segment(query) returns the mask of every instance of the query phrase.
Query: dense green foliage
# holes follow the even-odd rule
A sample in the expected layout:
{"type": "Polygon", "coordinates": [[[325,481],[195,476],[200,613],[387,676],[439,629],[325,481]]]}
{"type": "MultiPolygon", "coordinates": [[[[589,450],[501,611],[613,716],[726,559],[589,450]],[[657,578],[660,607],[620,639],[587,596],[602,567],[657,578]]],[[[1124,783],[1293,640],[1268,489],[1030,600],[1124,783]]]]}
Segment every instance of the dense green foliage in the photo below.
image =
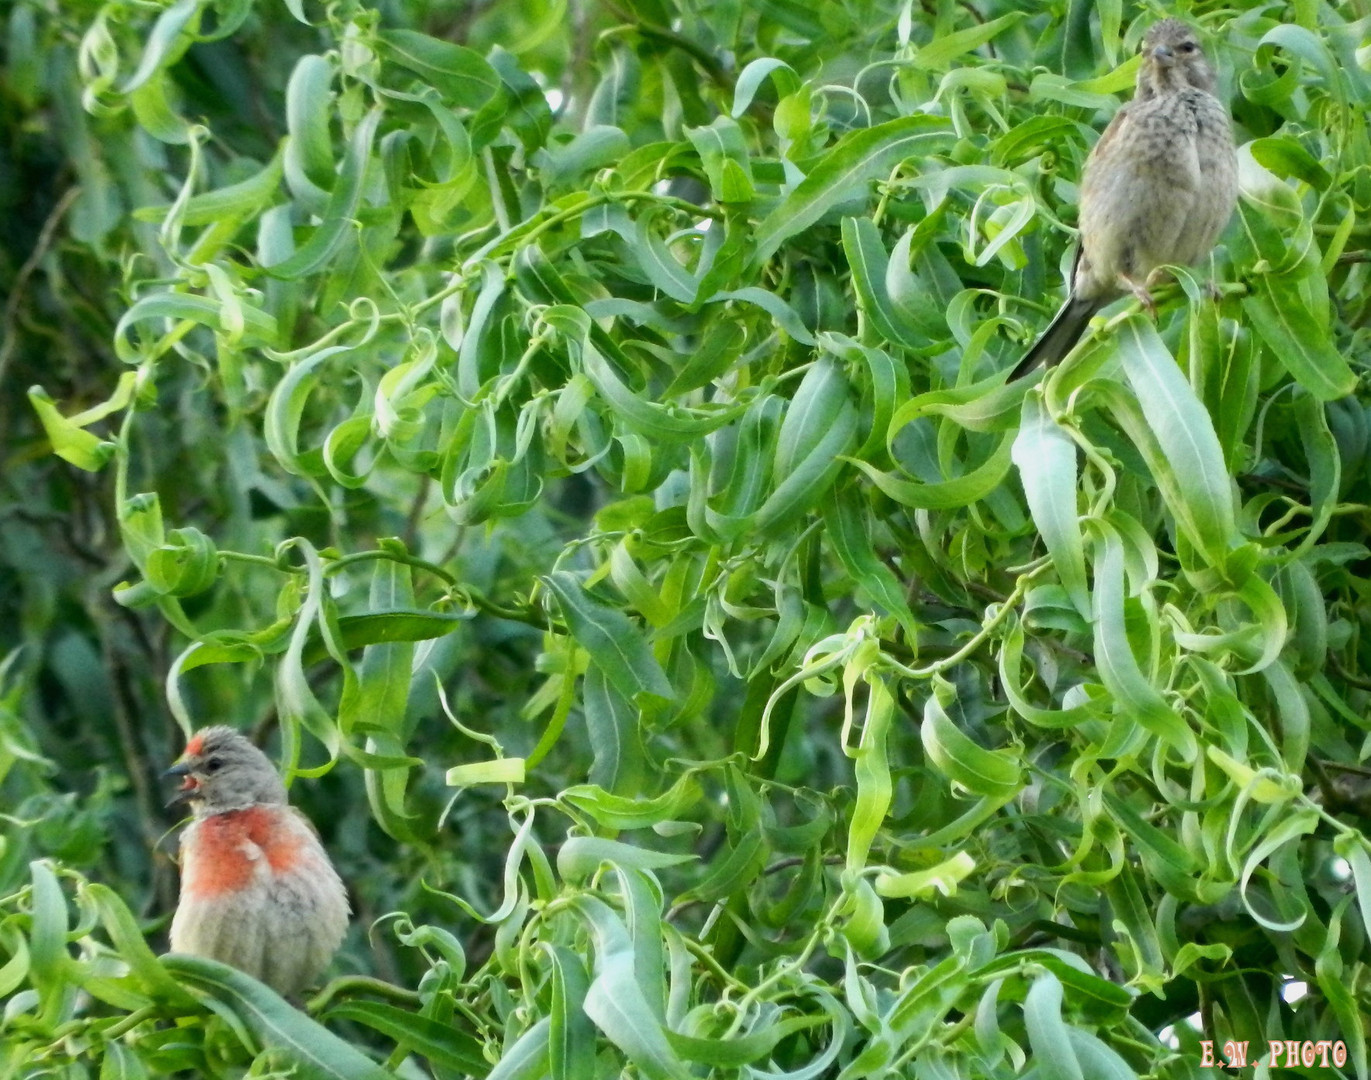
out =
{"type": "Polygon", "coordinates": [[[1203,1076],[1201,1040],[1246,1041],[1255,1062],[1273,1039],[1342,1041],[1347,1065],[1297,1073],[1367,1077],[1371,903],[1371,682],[1369,306],[1371,302],[1371,5],[1189,4],[1211,44],[1242,148],[1244,200],[1212,264],[1162,290],[1158,324],[1120,303],[1083,348],[1030,389],[1001,383],[1060,297],[1083,159],[1134,80],[1136,43],[1158,12],[1137,5],[869,0],[488,0],[472,3],[14,0],[4,13],[0,410],[0,782],[0,1076],[97,1076],[360,1076],[1115,1078],[1203,1076]],[[254,731],[279,758],[349,883],[357,919],[328,987],[301,1012],[238,973],[187,957],[158,961],[176,889],[157,777],[193,728],[216,721],[254,731]]]}

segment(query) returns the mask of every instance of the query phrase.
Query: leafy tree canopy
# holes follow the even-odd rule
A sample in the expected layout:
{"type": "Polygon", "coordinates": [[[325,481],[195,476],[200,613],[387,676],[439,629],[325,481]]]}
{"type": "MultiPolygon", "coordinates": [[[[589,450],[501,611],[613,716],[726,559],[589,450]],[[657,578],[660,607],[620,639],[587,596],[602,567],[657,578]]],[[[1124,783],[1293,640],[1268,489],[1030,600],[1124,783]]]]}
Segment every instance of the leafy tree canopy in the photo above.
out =
{"type": "Polygon", "coordinates": [[[1368,1077],[1371,756],[1367,318],[1371,295],[1371,7],[1352,3],[1013,4],[997,0],[477,0],[431,3],[13,0],[3,15],[0,484],[0,782],[0,1075],[535,1077],[969,1078],[1201,1077],[1230,1040],[1267,1062],[1269,1040],[1323,1041],[1325,1075],[1368,1077]],[[1002,383],[1062,295],[1084,157],[1133,84],[1142,32],[1164,13],[1190,18],[1205,36],[1241,146],[1243,200],[1209,268],[1178,271],[1154,325],[1131,301],[1110,307],[1072,358],[1029,387],[1002,383]],[[226,721],[265,740],[349,881],[356,922],[330,984],[301,1012],[238,973],[195,958],[158,959],[176,887],[156,777],[195,726],[226,721]]]}

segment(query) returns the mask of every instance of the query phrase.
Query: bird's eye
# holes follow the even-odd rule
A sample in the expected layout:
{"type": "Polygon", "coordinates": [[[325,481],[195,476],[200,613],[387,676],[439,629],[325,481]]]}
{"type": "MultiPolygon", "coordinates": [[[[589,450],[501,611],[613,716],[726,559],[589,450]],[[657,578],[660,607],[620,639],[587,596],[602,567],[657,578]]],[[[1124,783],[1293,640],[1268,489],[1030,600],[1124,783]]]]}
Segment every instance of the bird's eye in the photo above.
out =
{"type": "Polygon", "coordinates": [[[205,762],[204,771],[210,775],[218,771],[223,765],[223,761],[218,757],[211,757],[205,762]]]}
{"type": "Polygon", "coordinates": [[[1178,47],[1179,51],[1187,54],[1195,52],[1197,48],[1196,44],[1192,42],[1183,42],[1178,47]]]}

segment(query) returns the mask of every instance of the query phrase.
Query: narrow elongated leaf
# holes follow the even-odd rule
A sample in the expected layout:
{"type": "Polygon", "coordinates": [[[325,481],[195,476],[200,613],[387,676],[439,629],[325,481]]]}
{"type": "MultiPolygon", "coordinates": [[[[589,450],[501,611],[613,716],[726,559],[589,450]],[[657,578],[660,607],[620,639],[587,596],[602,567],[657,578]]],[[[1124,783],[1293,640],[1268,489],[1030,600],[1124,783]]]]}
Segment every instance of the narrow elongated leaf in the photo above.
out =
{"type": "Polygon", "coordinates": [[[285,1054],[300,1071],[300,1075],[319,1080],[388,1080],[389,1072],[341,1039],[294,1008],[269,988],[231,967],[205,958],[173,954],[162,958],[162,965],[183,984],[211,997],[227,1008],[256,1038],[285,1054]]]}
{"type": "Polygon", "coordinates": [[[583,880],[598,869],[602,863],[611,863],[624,868],[652,870],[681,864],[697,858],[692,854],[678,854],[656,851],[612,840],[592,837],[571,837],[560,848],[557,859],[558,872],[569,881],[583,880]]]}
{"type": "Polygon", "coordinates": [[[870,534],[871,520],[855,487],[848,486],[823,503],[824,522],[835,551],[846,570],[871,601],[899,621],[910,641],[917,641],[917,624],[905,594],[905,589],[892,570],[878,558],[872,545],[870,534]]]}
{"type": "Polygon", "coordinates": [[[642,635],[623,613],[594,599],[585,591],[577,577],[566,571],[556,571],[545,579],[559,606],[573,637],[589,654],[611,684],[630,701],[644,694],[668,700],[674,696],[671,685],[642,635]]]}
{"type": "Polygon", "coordinates": [[[1137,1074],[1120,1055],[1096,1036],[1073,1026],[1066,1029],[1066,1036],[1083,1074],[1093,1080],[1137,1080],[1137,1074]]]}
{"type": "Polygon", "coordinates": [[[1007,799],[1022,789],[1021,765],[1009,751],[986,750],[961,731],[948,716],[940,697],[952,698],[949,684],[939,682],[925,704],[923,722],[920,731],[924,748],[930,759],[944,775],[973,793],[997,799],[1007,799]]]}
{"type": "Polygon", "coordinates": [[[1221,448],[1210,418],[1148,320],[1133,318],[1120,329],[1120,351],[1125,370],[1149,424],[1174,475],[1174,481],[1189,513],[1179,519],[1191,524],[1196,533],[1193,541],[1217,561],[1237,542],[1232,490],[1221,448]]]}
{"type": "Polygon", "coordinates": [[[1278,289],[1274,283],[1263,279],[1257,291],[1244,298],[1243,306],[1254,327],[1272,352],[1300,385],[1318,400],[1330,401],[1350,393],[1356,384],[1356,377],[1343,358],[1331,345],[1325,328],[1318,324],[1294,289],[1278,289]]]}
{"type": "Polygon", "coordinates": [[[481,1054],[479,1044],[473,1036],[449,1024],[443,1024],[416,1013],[378,1002],[348,1001],[333,1007],[328,1012],[328,1019],[346,1020],[361,1024],[380,1032],[397,1043],[425,1057],[432,1063],[480,1077],[488,1073],[491,1067],[481,1054]]]}
{"type": "Polygon", "coordinates": [[[731,115],[736,119],[749,108],[762,82],[769,76],[775,84],[778,97],[783,97],[799,88],[799,78],[789,64],[773,57],[760,57],[748,63],[739,74],[735,86],[731,115]]]}
{"type": "Polygon", "coordinates": [[[286,280],[292,280],[312,274],[325,266],[339,248],[352,225],[360,203],[367,163],[371,155],[372,143],[381,119],[380,109],[368,113],[357,126],[320,222],[306,242],[287,258],[263,268],[272,276],[286,280]]]}
{"type": "Polygon", "coordinates": [[[612,829],[633,829],[649,827],[675,818],[698,797],[698,782],[687,772],[669,790],[655,798],[636,799],[616,795],[590,784],[574,785],[561,792],[561,798],[593,817],[600,824],[612,829]]]}
{"type": "Polygon", "coordinates": [[[943,510],[966,506],[985,498],[1003,482],[1011,464],[1014,436],[1007,433],[985,461],[964,475],[951,479],[929,483],[919,483],[879,469],[865,461],[855,460],[851,463],[865,473],[882,492],[900,504],[918,509],[943,510]]]}
{"type": "Polygon", "coordinates": [[[1022,11],[1015,11],[998,18],[977,24],[963,30],[939,35],[931,42],[919,48],[914,54],[913,63],[922,68],[942,69],[955,59],[991,41],[1002,32],[1018,23],[1026,14],[1022,11]]]}
{"type": "Polygon", "coordinates": [[[1076,609],[1085,617],[1090,617],[1090,602],[1086,577],[1083,536],[1076,507],[1076,446],[1050,419],[1037,394],[1029,394],[1024,401],[1023,421],[1012,450],[1013,460],[1019,472],[1031,514],[1052,556],[1061,582],[1076,609]]]}
{"type": "Polygon", "coordinates": [[[842,223],[843,246],[853,277],[853,283],[863,312],[880,335],[891,343],[917,349],[928,341],[909,325],[903,311],[893,303],[888,293],[886,283],[889,261],[876,226],[867,218],[845,217],[842,223]]]}
{"type": "Polygon", "coordinates": [[[488,1074],[487,1080],[536,1080],[546,1075],[550,1060],[551,1021],[549,1017],[542,1017],[520,1035],[516,1041],[504,1051],[499,1062],[488,1074]]]}
{"type": "Polygon", "coordinates": [[[291,187],[298,197],[312,201],[328,191],[333,182],[334,162],[329,126],[329,101],[331,84],[335,73],[333,64],[322,56],[304,55],[296,64],[286,88],[286,116],[289,139],[286,145],[285,167],[291,187]]]}
{"type": "Polygon", "coordinates": [[[928,157],[952,145],[952,136],[942,122],[926,115],[901,117],[845,136],[779,206],[762,221],[755,238],[756,248],[751,261],[754,266],[765,262],[785,240],[814,224],[830,209],[844,200],[861,194],[869,181],[886,176],[896,164],[907,159],[928,157]]]}
{"type": "Polygon", "coordinates": [[[1137,722],[1178,749],[1187,760],[1193,759],[1198,747],[1193,732],[1144,675],[1133,653],[1126,630],[1123,549],[1121,541],[1111,527],[1101,525],[1095,564],[1094,611],[1094,643],[1101,679],[1114,697],[1121,714],[1120,722],[1137,722]]]}
{"type": "Polygon", "coordinates": [[[670,1045],[659,1022],[648,1008],[635,978],[631,940],[621,920],[602,902],[588,896],[581,896],[571,902],[586,922],[596,942],[594,976],[585,998],[584,1010],[606,1037],[623,1051],[645,1076],[655,1080],[686,1080],[690,1073],[670,1045]]]}
{"type": "Polygon", "coordinates": [[[1024,1000],[1024,1018],[1038,1073],[1045,1080],[1086,1080],[1061,1014],[1063,996],[1062,985],[1052,972],[1043,972],[1035,977],[1024,1000]]]}
{"type": "Polygon", "coordinates": [[[451,104],[469,108],[480,108],[500,87],[500,78],[486,61],[472,49],[410,30],[391,29],[381,31],[378,37],[392,59],[423,78],[426,83],[438,89],[451,104]]]}
{"type": "Polygon", "coordinates": [[[551,965],[552,998],[548,1036],[550,1072],[553,1080],[590,1080],[594,1076],[595,1058],[595,1029],[583,1007],[590,983],[582,959],[568,948],[549,944],[546,948],[551,965]]]}

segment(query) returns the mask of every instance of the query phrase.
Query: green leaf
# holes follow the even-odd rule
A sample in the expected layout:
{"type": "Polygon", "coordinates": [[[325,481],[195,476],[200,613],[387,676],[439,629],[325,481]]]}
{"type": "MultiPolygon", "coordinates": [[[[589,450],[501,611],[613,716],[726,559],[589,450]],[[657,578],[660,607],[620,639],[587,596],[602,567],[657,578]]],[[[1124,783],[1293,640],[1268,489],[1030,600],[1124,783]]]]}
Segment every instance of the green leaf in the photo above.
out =
{"type": "Polygon", "coordinates": [[[308,276],[324,268],[336,253],[352,229],[361,200],[367,163],[371,156],[373,140],[382,116],[380,109],[372,109],[357,125],[320,222],[303,245],[287,258],[263,267],[267,273],[276,278],[289,281],[308,276]]]}
{"type": "Polygon", "coordinates": [[[470,763],[449,768],[445,775],[445,782],[450,786],[459,787],[477,784],[523,784],[526,779],[526,767],[524,758],[510,757],[502,757],[493,760],[470,763]]]}
{"type": "Polygon", "coordinates": [[[330,1008],[327,1015],[330,1020],[351,1021],[376,1030],[406,1048],[427,1058],[432,1064],[482,1078],[491,1070],[482,1054],[480,1043],[471,1035],[448,1024],[439,1023],[420,1014],[382,1003],[366,1001],[348,1001],[330,1008]]]}
{"type": "MultiPolygon", "coordinates": [[[[191,197],[177,208],[179,220],[183,225],[202,225],[219,223],[225,219],[244,218],[264,211],[275,197],[283,175],[283,154],[279,151],[268,164],[252,176],[236,183],[191,197]]],[[[162,222],[173,209],[169,204],[142,208],[133,212],[135,218],[142,221],[162,222]]]]}
{"type": "Polygon", "coordinates": [[[286,144],[284,168],[292,190],[298,198],[322,205],[322,199],[334,181],[334,160],[329,123],[331,111],[331,85],[335,74],[333,64],[323,56],[305,55],[297,61],[286,88],[286,118],[289,137],[286,144]]]}
{"type": "Polygon", "coordinates": [[[755,880],[762,871],[768,854],[765,839],[760,832],[747,832],[738,838],[735,844],[725,847],[710,863],[706,876],[681,895],[683,900],[713,903],[733,895],[755,880]]]}
{"type": "Polygon", "coordinates": [[[139,927],[124,902],[108,887],[99,883],[86,883],[81,890],[85,898],[91,903],[122,960],[129,965],[131,973],[146,993],[179,1011],[194,1007],[195,1001],[167,972],[148,946],[139,927]]]}
{"type": "Polygon", "coordinates": [[[1328,188],[1332,181],[1330,174],[1308,151],[1291,137],[1267,137],[1253,140],[1248,146],[1248,150],[1261,165],[1281,177],[1295,177],[1322,191],[1328,188]]]}
{"type": "Polygon", "coordinates": [[[1143,412],[1172,471],[1179,496],[1184,502],[1184,512],[1177,512],[1178,520],[1193,529],[1193,542],[1217,562],[1239,542],[1235,520],[1232,490],[1220,444],[1209,416],[1148,320],[1135,317],[1119,328],[1120,355],[1143,412]]]}
{"type": "Polygon", "coordinates": [[[105,1044],[104,1057],[100,1072],[100,1080],[147,1080],[149,1074],[139,1058],[132,1049],[117,1041],[110,1041],[105,1044]]]}
{"type": "Polygon", "coordinates": [[[438,90],[448,102],[459,107],[474,109],[480,108],[500,87],[500,78],[487,62],[472,49],[407,29],[381,30],[377,37],[388,57],[421,77],[425,84],[438,90]]]}
{"type": "Polygon", "coordinates": [[[869,181],[884,177],[900,162],[913,158],[927,158],[951,145],[952,136],[941,121],[925,115],[904,117],[848,134],[829,150],[798,186],[760,224],[755,239],[756,249],[751,260],[753,267],[762,264],[789,238],[813,225],[829,210],[842,201],[863,193],[869,181]]]}
{"type": "Polygon", "coordinates": [[[905,587],[892,570],[878,558],[872,544],[871,535],[874,522],[855,486],[845,486],[823,502],[822,509],[824,525],[833,548],[847,573],[872,602],[899,621],[909,641],[916,641],[918,637],[917,622],[906,598],[905,587]]]}
{"type": "Polygon", "coordinates": [[[928,343],[926,338],[908,323],[903,310],[894,304],[887,290],[886,280],[889,269],[889,261],[875,224],[866,218],[845,217],[842,222],[843,247],[851,270],[853,283],[861,309],[876,331],[888,342],[910,348],[918,348],[928,343]]]}
{"type": "Polygon", "coordinates": [[[853,464],[869,477],[882,492],[900,504],[918,509],[945,510],[966,506],[984,499],[1001,485],[1011,465],[1014,436],[1008,432],[984,462],[962,475],[951,479],[929,483],[918,483],[881,470],[864,461],[852,460],[853,464]]]}
{"type": "Polygon", "coordinates": [[[636,791],[640,785],[644,762],[644,755],[639,727],[639,711],[632,701],[610,684],[604,667],[592,662],[585,673],[583,685],[583,710],[586,727],[592,747],[593,761],[587,778],[591,783],[615,792],[636,791]]]}
{"type": "Polygon", "coordinates": [[[552,1002],[549,1017],[549,1066],[552,1080],[591,1080],[595,1074],[595,1027],[583,1009],[589,986],[589,979],[581,958],[569,949],[556,944],[545,944],[545,948],[551,965],[552,1002]]]}
{"type": "Polygon", "coordinates": [[[772,57],[760,57],[749,62],[739,74],[735,87],[731,116],[736,120],[749,108],[762,82],[769,76],[773,81],[778,98],[795,92],[800,86],[799,78],[788,63],[772,57]]]}
{"type": "Polygon", "coordinates": [[[715,199],[721,203],[743,203],[751,201],[753,194],[750,158],[742,131],[734,120],[720,116],[708,127],[687,128],[685,133],[699,154],[715,199]]]}
{"type": "Polygon", "coordinates": [[[1177,749],[1185,760],[1193,760],[1197,750],[1195,736],[1183,718],[1177,714],[1144,674],[1132,650],[1125,623],[1124,556],[1119,535],[1109,525],[1099,524],[1095,561],[1094,615],[1094,647],[1101,680],[1113,695],[1120,714],[1115,722],[1120,728],[1113,740],[1122,744],[1128,737],[1125,726],[1135,721],[1177,749]]]}
{"type": "Polygon", "coordinates": [[[942,70],[954,60],[988,43],[1005,30],[1015,25],[1027,15],[1022,11],[1015,11],[1001,17],[974,25],[964,30],[936,35],[933,41],[915,50],[912,63],[919,68],[942,70]]]}
{"type": "Polygon", "coordinates": [[[920,733],[923,746],[931,762],[948,778],[972,793],[1004,801],[1014,796],[1024,786],[1018,757],[1006,750],[991,751],[979,746],[954,724],[945,711],[945,704],[955,700],[955,690],[943,680],[935,678],[933,691],[926,700],[920,733]]]}
{"type": "Polygon", "coordinates": [[[1035,977],[1025,998],[1023,1006],[1025,1024],[1038,1074],[1045,1080],[1084,1080],[1084,1075],[1067,1027],[1061,1016],[1063,993],[1061,983],[1053,973],[1045,971],[1035,977]]]}
{"type": "Polygon", "coordinates": [[[595,785],[587,784],[574,785],[563,790],[560,798],[591,816],[597,823],[611,829],[628,830],[649,827],[678,818],[699,796],[698,783],[690,772],[680,777],[669,790],[654,798],[631,798],[613,794],[595,785]]]}
{"type": "Polygon", "coordinates": [[[41,387],[35,386],[29,389],[28,398],[37,413],[54,453],[85,471],[99,471],[109,459],[114,449],[113,444],[101,440],[93,434],[85,430],[86,426],[128,406],[138,383],[136,372],[125,372],[120,378],[116,391],[106,403],[68,418],[60,413],[52,399],[41,387]]]}
{"type": "Polygon", "coordinates": [[[173,954],[162,958],[162,965],[184,985],[224,1006],[258,1040],[282,1053],[303,1076],[315,1080],[387,1080],[391,1073],[289,1004],[271,989],[231,967],[205,958],[173,954]]]}
{"type": "Polygon", "coordinates": [[[546,1075],[550,1064],[550,1044],[551,1022],[549,1017],[542,1017],[521,1034],[515,1042],[504,1051],[498,1064],[488,1073],[487,1080],[536,1080],[546,1075]]]}
{"type": "Polygon", "coordinates": [[[1349,865],[1364,929],[1371,937],[1371,853],[1364,838],[1353,832],[1340,833],[1334,842],[1334,849],[1349,865]]]}
{"type": "Polygon", "coordinates": [[[148,37],[137,69],[120,90],[125,94],[130,94],[146,84],[157,73],[180,57],[192,42],[192,36],[184,31],[196,21],[201,9],[201,0],[179,0],[162,11],[148,37]]]}
{"type": "Polygon", "coordinates": [[[675,695],[670,683],[643,636],[623,613],[596,600],[587,593],[578,577],[566,571],[556,571],[543,579],[557,601],[572,637],[584,648],[612,686],[630,700],[638,701],[642,694],[670,701],[675,695]]]}
{"type": "Polygon", "coordinates": [[[604,862],[630,869],[653,870],[689,862],[698,857],[692,854],[674,854],[656,851],[612,840],[590,837],[569,837],[558,851],[557,866],[559,874],[570,882],[582,881],[597,871],[604,862]]]}
{"type": "Polygon", "coordinates": [[[1297,290],[1280,286],[1268,275],[1259,279],[1257,289],[1243,299],[1243,310],[1270,351],[1300,385],[1318,400],[1331,401],[1350,393],[1356,387],[1357,377],[1330,341],[1327,330],[1315,320],[1297,290]]]}
{"type": "Polygon", "coordinates": [[[804,345],[814,345],[817,341],[792,307],[776,294],[756,286],[749,286],[743,288],[721,291],[707,297],[706,304],[730,301],[744,302],[762,308],[787,335],[804,345]]]}
{"type": "Polygon", "coordinates": [[[1012,457],[1019,472],[1031,514],[1053,559],[1061,582],[1076,609],[1087,619],[1090,614],[1090,601],[1086,575],[1083,537],[1076,505],[1076,445],[1049,417],[1038,394],[1031,393],[1024,398],[1022,425],[1012,447],[1012,457]]]}
{"type": "Polygon", "coordinates": [[[1136,1073],[1120,1055],[1094,1035],[1073,1026],[1066,1029],[1067,1039],[1084,1075],[1099,1080],[1138,1080],[1136,1073]]]}
{"type": "Polygon", "coordinates": [[[595,947],[594,975],[584,1001],[584,1010],[600,1031],[632,1061],[643,1075],[651,1080],[686,1080],[690,1073],[670,1045],[660,1023],[652,1014],[636,981],[631,940],[622,922],[606,904],[590,896],[578,896],[570,901],[571,906],[584,921],[593,936],[595,947]]]}
{"type": "Polygon", "coordinates": [[[958,884],[976,868],[975,860],[965,851],[961,851],[950,858],[928,869],[900,874],[881,873],[876,877],[874,886],[879,896],[886,897],[930,899],[937,893],[948,897],[956,894],[958,884]]]}

